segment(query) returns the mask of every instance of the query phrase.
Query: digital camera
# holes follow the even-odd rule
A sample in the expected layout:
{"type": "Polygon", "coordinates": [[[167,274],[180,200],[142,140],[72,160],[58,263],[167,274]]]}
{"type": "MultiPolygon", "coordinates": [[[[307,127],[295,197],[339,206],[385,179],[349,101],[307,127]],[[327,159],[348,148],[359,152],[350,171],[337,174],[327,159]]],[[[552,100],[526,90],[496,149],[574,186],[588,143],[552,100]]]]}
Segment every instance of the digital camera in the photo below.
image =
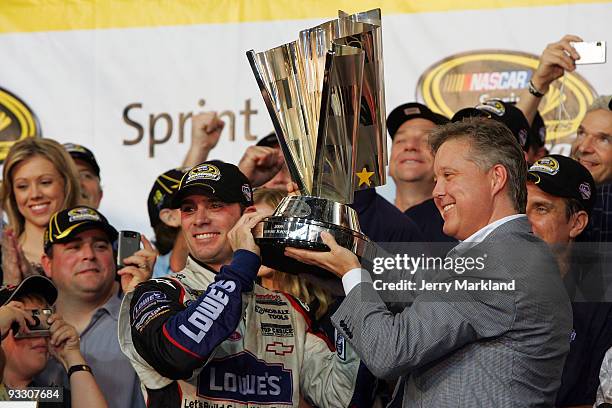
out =
{"type": "Polygon", "coordinates": [[[50,326],[47,321],[50,316],[54,313],[53,309],[49,308],[44,308],[42,309],[37,309],[31,310],[32,317],[35,322],[33,325],[29,323],[27,325],[30,332],[25,332],[19,333],[19,324],[13,324],[12,329],[13,329],[14,337],[17,339],[23,338],[40,337],[50,337],[50,326]]]}

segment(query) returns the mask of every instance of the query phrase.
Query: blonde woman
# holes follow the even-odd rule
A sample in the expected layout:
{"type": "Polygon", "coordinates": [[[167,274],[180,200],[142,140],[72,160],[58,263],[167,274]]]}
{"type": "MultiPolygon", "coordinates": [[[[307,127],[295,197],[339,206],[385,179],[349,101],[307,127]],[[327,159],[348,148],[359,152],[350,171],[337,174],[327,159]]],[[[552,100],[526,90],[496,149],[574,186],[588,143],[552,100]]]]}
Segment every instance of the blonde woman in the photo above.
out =
{"type": "MultiPolygon", "coordinates": [[[[261,266],[258,276],[261,280],[261,285],[271,290],[286,292],[308,304],[310,307],[315,319],[319,319],[326,314],[329,306],[333,300],[329,292],[323,288],[296,275],[282,272],[272,269],[266,266],[261,266]]],[[[259,188],[254,191],[254,202],[258,212],[271,215],[276,207],[288,192],[275,189],[259,188]]]]}
{"type": "Polygon", "coordinates": [[[10,226],[4,232],[2,242],[2,263],[4,284],[18,284],[26,275],[37,272],[43,252],[43,235],[50,218],[56,212],[68,207],[76,206],[81,196],[78,172],[74,162],[61,144],[50,139],[27,138],[16,143],[11,147],[4,163],[3,174],[3,182],[0,198],[10,226]]]}

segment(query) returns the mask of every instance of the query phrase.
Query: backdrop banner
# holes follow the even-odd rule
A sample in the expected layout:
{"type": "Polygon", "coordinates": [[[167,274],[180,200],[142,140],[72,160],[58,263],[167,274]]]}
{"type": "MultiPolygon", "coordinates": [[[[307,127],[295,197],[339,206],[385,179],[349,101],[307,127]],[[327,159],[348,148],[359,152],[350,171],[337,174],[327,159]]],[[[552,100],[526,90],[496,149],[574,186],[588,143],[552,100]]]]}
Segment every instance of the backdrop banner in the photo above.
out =
{"type": "MultiPolygon", "coordinates": [[[[0,3],[0,161],[16,139],[37,136],[81,144],[93,150],[100,164],[104,195],[100,209],[117,228],[137,230],[149,235],[146,198],[157,175],[180,165],[190,144],[191,116],[203,111],[217,111],[226,123],[221,139],[209,158],[237,163],[246,149],[273,128],[244,52],[267,49],[294,40],[296,32],[336,17],[338,8],[352,13],[378,7],[382,8],[386,106],[389,112],[401,103],[417,100],[446,115],[494,96],[515,102],[523,95],[543,49],[569,32],[589,41],[607,40],[611,46],[609,23],[612,19],[612,2],[560,1],[555,0],[490,2],[472,1],[408,2],[393,0],[377,3],[371,1],[305,2],[263,0],[255,2],[229,0],[216,2],[123,0],[65,2],[57,0],[5,0],[0,3]]],[[[540,107],[547,124],[551,151],[565,154],[588,105],[599,94],[612,94],[612,65],[608,64],[582,66],[555,83],[540,107]]],[[[391,201],[395,193],[391,178],[379,191],[391,201]]]]}

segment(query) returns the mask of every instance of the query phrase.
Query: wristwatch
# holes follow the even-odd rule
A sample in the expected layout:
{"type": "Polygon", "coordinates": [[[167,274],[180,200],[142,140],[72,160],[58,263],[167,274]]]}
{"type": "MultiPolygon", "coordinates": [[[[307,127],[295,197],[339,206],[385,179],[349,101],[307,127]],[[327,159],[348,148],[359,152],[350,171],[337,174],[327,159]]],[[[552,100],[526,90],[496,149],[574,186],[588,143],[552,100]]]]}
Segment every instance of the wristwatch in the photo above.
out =
{"type": "Polygon", "coordinates": [[[78,364],[79,365],[74,365],[69,368],[67,373],[68,377],[69,379],[73,373],[80,371],[85,371],[92,373],[92,369],[88,365],[78,364]]]}
{"type": "Polygon", "coordinates": [[[528,86],[528,92],[536,97],[540,98],[544,96],[544,93],[540,92],[535,86],[532,81],[533,80],[530,80],[528,86]]]}

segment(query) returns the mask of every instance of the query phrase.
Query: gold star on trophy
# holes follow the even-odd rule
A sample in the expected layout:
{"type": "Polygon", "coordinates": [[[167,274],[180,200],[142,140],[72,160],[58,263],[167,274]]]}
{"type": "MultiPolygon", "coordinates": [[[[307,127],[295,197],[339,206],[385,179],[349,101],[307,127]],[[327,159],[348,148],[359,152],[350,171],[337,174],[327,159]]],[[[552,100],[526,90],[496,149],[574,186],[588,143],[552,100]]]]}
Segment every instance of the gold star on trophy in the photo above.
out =
{"type": "Polygon", "coordinates": [[[374,174],[374,172],[368,172],[366,168],[364,167],[361,172],[355,172],[359,179],[359,183],[358,186],[360,186],[364,184],[367,184],[367,186],[371,186],[371,182],[370,179],[374,174]]]}

